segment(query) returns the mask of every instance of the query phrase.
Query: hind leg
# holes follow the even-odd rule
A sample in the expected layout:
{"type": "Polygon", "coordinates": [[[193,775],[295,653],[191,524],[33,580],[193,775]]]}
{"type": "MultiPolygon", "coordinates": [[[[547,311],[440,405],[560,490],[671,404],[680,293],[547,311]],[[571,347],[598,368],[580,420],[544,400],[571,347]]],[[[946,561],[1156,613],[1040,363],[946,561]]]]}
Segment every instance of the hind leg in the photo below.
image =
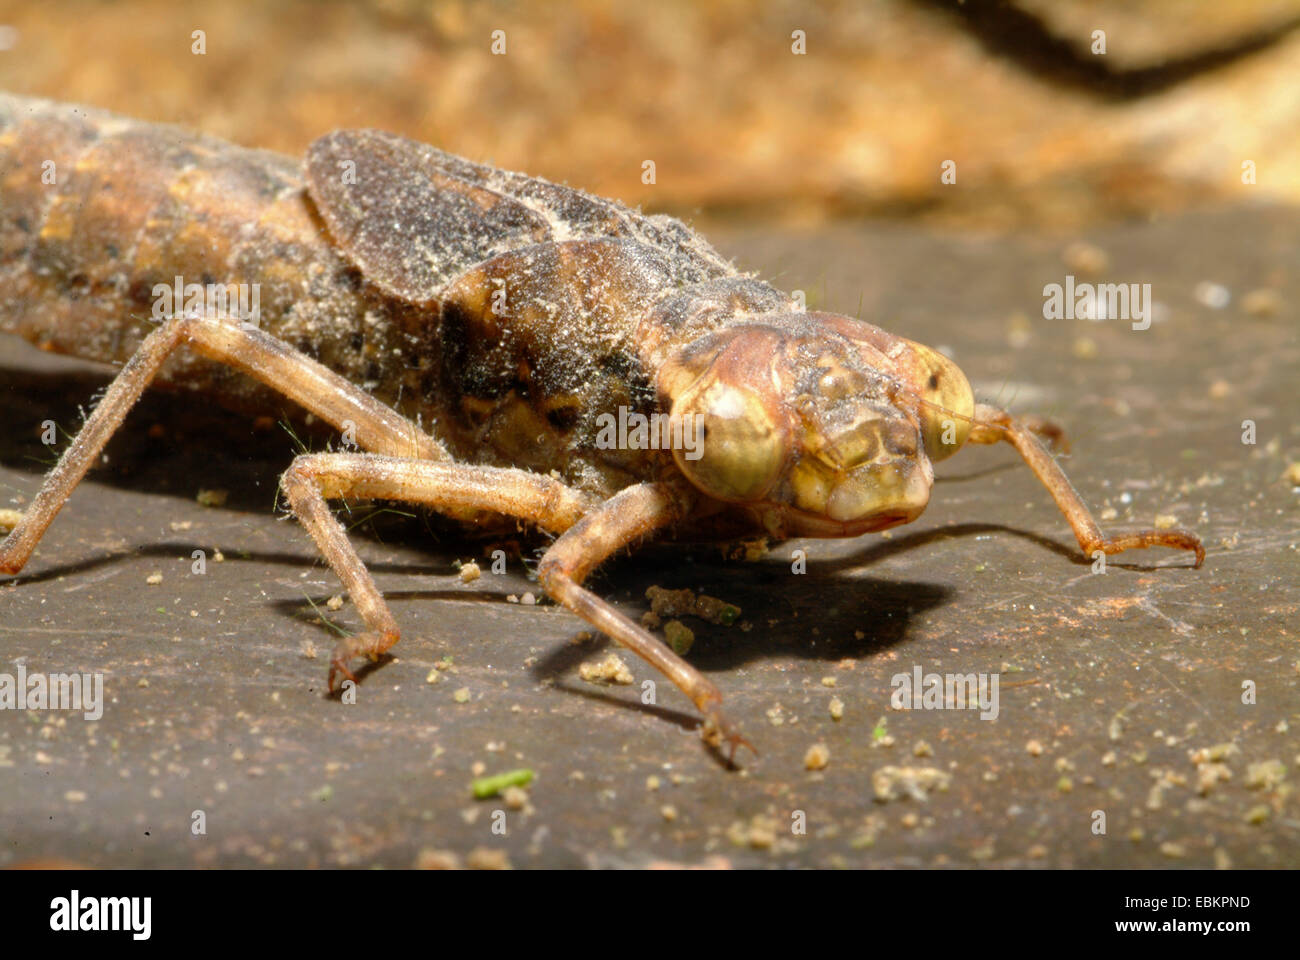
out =
{"type": "Polygon", "coordinates": [[[227,364],[269,385],[341,431],[349,423],[361,448],[383,453],[447,461],[451,457],[436,440],[353,384],[275,338],[255,328],[203,318],[177,316],[149,335],[116,377],[86,422],[46,477],[34,499],[20,517],[12,517],[11,532],[0,545],[0,573],[16,574],[25,566],[47,528],[172,351],[186,345],[208,357],[227,364]]]}

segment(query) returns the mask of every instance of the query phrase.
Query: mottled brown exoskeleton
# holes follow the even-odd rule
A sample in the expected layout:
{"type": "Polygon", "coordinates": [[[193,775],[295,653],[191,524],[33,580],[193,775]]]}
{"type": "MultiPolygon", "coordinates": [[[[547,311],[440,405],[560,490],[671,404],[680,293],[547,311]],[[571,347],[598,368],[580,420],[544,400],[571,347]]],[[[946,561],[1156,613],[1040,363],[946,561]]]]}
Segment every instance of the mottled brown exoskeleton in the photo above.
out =
{"type": "Polygon", "coordinates": [[[719,535],[850,537],[910,522],[924,511],[933,482],[932,464],[968,443],[1010,442],[1049,490],[1087,554],[1161,545],[1204,553],[1195,535],[1170,529],[1105,536],[1035,433],[1050,429],[976,402],[963,372],[932,349],[842,315],[803,312],[788,295],[740,273],[686,226],[546,181],[482,166],[392,134],[366,130],[332,132],[311,145],[304,164],[175,130],[40,101],[0,96],[0,328],[52,350],[125,365],[0,548],[0,572],[20,572],[58,510],[146,386],[156,382],[253,408],[275,390],[352,437],[363,452],[299,455],[281,479],[286,499],[350,594],[367,629],[340,642],[331,660],[330,688],[358,655],[376,659],[399,640],[399,626],[327,503],[346,496],[418,503],[461,519],[507,514],[557,536],[539,563],[539,581],[552,598],[654,665],[687,694],[705,717],[705,738],[733,749],[744,739],[724,714],[719,689],[654,636],[581,585],[606,557],[661,530],[719,535]],[[260,316],[254,325],[198,310],[155,319],[156,291],[179,277],[187,283],[259,285],[260,316]],[[598,441],[603,417],[623,412],[703,419],[699,449],[617,449],[598,441]]]}

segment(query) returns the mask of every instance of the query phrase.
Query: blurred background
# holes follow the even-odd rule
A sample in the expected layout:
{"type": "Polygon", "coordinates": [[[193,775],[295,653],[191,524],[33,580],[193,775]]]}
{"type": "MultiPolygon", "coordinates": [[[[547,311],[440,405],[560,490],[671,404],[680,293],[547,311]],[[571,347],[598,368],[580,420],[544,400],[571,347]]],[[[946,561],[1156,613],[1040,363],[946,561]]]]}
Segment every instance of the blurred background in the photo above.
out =
{"type": "Polygon", "coordinates": [[[148,120],[183,124],[238,143],[298,154],[324,130],[361,125],[389,129],[479,160],[569,183],[651,209],[689,216],[746,216],[796,225],[849,216],[918,217],[984,227],[1079,227],[1109,219],[1216,203],[1300,198],[1300,3],[1295,0],[916,0],[719,2],[582,0],[562,4],[428,0],[222,2],[218,0],[133,0],[129,4],[78,0],[4,0],[0,10],[0,89],[87,104],[148,120]],[[956,163],[956,185],[939,180],[944,161],[956,163]],[[645,160],[656,161],[655,184],[641,182],[645,160]],[[1255,164],[1256,184],[1241,183],[1245,161],[1255,164]],[[202,31],[206,53],[194,54],[194,31],[202,31]]]}

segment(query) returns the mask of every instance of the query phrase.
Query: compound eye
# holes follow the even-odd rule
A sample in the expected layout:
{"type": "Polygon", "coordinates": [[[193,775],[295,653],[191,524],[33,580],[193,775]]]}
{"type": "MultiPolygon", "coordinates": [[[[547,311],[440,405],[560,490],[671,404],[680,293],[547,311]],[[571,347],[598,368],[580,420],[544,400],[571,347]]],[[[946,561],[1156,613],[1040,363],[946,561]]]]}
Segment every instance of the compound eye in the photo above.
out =
{"type": "Polygon", "coordinates": [[[920,405],[919,413],[923,443],[927,454],[932,461],[942,460],[952,455],[965,443],[972,425],[969,419],[974,413],[974,399],[972,390],[964,374],[952,361],[930,348],[918,344],[914,346],[919,363],[921,378],[919,394],[927,403],[920,405]]]}
{"type": "Polygon", "coordinates": [[[682,436],[696,438],[694,449],[684,443],[672,451],[678,466],[694,486],[715,499],[734,502],[746,502],[761,499],[776,482],[787,460],[787,439],[756,393],[713,380],[681,397],[673,406],[673,417],[682,417],[682,436]]]}

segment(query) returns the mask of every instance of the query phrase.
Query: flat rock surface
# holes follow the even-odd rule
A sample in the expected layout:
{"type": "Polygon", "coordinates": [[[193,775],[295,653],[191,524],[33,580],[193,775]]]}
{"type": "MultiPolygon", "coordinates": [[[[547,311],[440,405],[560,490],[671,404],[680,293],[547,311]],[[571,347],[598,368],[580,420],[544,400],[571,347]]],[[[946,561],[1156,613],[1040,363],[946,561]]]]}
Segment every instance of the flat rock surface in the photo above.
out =
{"type": "MultiPolygon", "coordinates": [[[[599,640],[574,643],[582,622],[556,606],[509,602],[539,590],[509,543],[506,574],[488,571],[490,544],[463,541],[419,519],[357,517],[356,540],[405,631],[394,658],[364,673],[352,705],[323,691],[335,628],[357,628],[355,609],[326,606],[340,588],[300,528],[274,509],[276,479],[296,449],[287,433],[182,397],[148,396],[60,515],[22,576],[0,585],[0,672],[103,672],[106,704],[96,723],[70,712],[0,712],[0,865],[53,857],[90,865],[413,866],[423,851],[504,852],[514,866],[776,865],[789,866],[1295,866],[1300,838],[1294,772],[1300,761],[1297,490],[1283,476],[1300,454],[1296,393],[1299,220],[1293,211],[1235,208],[1110,229],[1088,238],[1110,258],[1101,280],[1151,284],[1155,320],[1143,331],[1124,320],[1043,320],[1043,288],[1098,257],[1063,254],[1067,239],[1026,234],[948,237],[898,225],[839,226],[804,235],[729,227],[709,233],[730,254],[823,307],[855,314],[952,353],[984,399],[1059,419],[1074,442],[1064,467],[1110,531],[1150,526],[1164,515],[1203,537],[1209,556],[1202,570],[1166,549],[1123,554],[1096,576],[1050,499],[1009,447],[974,447],[943,463],[925,516],[887,537],[780,544],[758,562],[729,561],[717,547],[658,544],[600,570],[593,588],[639,617],[647,586],[690,587],[741,606],[741,623],[727,627],[686,618],[697,639],[689,657],[715,681],[758,751],[732,771],[700,743],[690,703],[661,681],[653,706],[640,702],[651,670],[625,653],[635,686],[597,686],[579,679],[577,666],[612,652],[599,640]],[[999,675],[997,718],[966,708],[892,710],[893,677],[921,673],[999,675]],[[526,767],[536,773],[523,810],[470,795],[476,767],[489,774],[526,767]],[[485,570],[478,582],[461,583],[452,564],[476,557],[485,570]],[[804,769],[814,743],[830,750],[824,771],[804,769]],[[199,505],[199,490],[228,490],[224,508],[199,505]],[[1196,750],[1211,750],[1224,767],[1198,766],[1196,750]],[[807,573],[792,573],[793,550],[807,551],[807,573]]],[[[106,372],[7,340],[0,347],[0,507],[30,499],[52,454],[39,440],[44,419],[71,433],[106,372]]],[[[539,543],[520,537],[529,566],[539,543]]]]}

